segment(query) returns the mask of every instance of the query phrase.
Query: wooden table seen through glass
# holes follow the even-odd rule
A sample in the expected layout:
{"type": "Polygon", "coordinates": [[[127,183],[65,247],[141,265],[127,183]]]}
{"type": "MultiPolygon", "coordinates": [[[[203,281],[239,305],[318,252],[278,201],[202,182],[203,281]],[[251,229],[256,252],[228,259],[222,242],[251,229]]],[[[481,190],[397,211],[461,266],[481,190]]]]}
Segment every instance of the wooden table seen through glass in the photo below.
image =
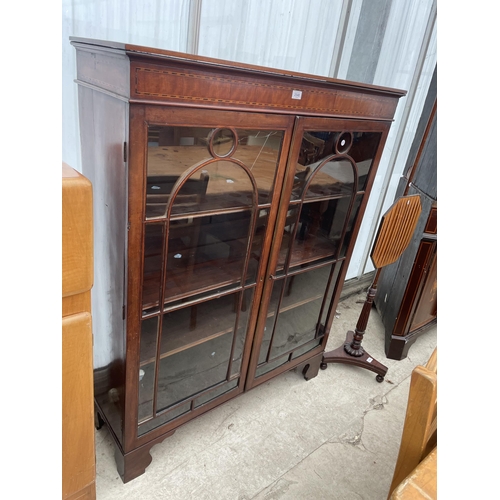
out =
{"type": "Polygon", "coordinates": [[[139,393],[139,431],[140,435],[201,405],[238,385],[250,311],[252,307],[264,237],[267,225],[284,132],[279,130],[263,130],[227,128],[164,126],[149,126],[148,133],[144,234],[143,309],[141,328],[141,361],[139,393]]]}

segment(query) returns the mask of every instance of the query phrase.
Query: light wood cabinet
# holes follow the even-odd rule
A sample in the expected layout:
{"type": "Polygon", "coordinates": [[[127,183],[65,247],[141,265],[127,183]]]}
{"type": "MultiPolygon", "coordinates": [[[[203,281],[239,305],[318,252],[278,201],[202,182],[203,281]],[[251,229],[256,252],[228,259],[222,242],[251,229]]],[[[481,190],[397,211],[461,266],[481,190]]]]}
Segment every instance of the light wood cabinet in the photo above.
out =
{"type": "Polygon", "coordinates": [[[95,458],[94,425],[92,334],[92,322],[90,298],[93,281],[93,236],[92,213],[92,185],[86,178],[67,165],[63,164],[62,175],[62,496],[63,500],[95,499],[95,458]]]}
{"type": "Polygon", "coordinates": [[[77,54],[83,172],[92,180],[96,191],[96,276],[103,275],[95,290],[95,362],[95,401],[100,421],[108,424],[116,444],[118,469],[125,483],[143,472],[151,460],[149,449],[191,419],[287,370],[299,369],[307,379],[317,375],[350,258],[391,122],[402,91],[116,43],[72,38],[77,54]]]}

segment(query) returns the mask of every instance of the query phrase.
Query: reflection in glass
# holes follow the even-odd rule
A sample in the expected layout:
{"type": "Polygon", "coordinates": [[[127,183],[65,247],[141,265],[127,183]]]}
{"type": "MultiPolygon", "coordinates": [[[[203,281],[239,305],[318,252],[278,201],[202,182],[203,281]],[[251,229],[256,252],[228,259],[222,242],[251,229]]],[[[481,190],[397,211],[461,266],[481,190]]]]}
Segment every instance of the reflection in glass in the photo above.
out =
{"type": "Polygon", "coordinates": [[[139,422],[144,419],[153,415],[153,402],[154,380],[158,324],[158,317],[143,320],[141,324],[140,355],[140,369],[138,374],[139,382],[139,399],[138,418],[139,422]]]}
{"type": "Polygon", "coordinates": [[[284,279],[280,279],[273,281],[273,286],[268,308],[266,323],[265,323],[263,339],[261,345],[258,362],[260,364],[266,361],[273,331],[276,317],[276,313],[281,295],[281,291],[285,281],[284,279]]]}
{"type": "Polygon", "coordinates": [[[314,340],[310,341],[298,348],[294,350],[292,354],[291,359],[295,359],[309,351],[317,347],[321,344],[322,340],[322,338],[317,338],[314,340]]]}
{"type": "Polygon", "coordinates": [[[219,387],[210,391],[203,395],[195,399],[194,404],[194,409],[214,399],[235,388],[238,384],[238,379],[233,380],[223,384],[219,387]]]}
{"type": "Polygon", "coordinates": [[[196,304],[164,314],[162,326],[161,349],[162,354],[175,352],[205,341],[210,338],[234,332],[237,308],[240,294],[236,293],[196,304]]]}
{"type": "Polygon", "coordinates": [[[276,322],[271,351],[271,358],[289,351],[315,338],[318,325],[320,311],[328,280],[330,274],[331,266],[324,266],[314,270],[290,276],[286,280],[285,290],[280,307],[280,313],[276,322]]]}
{"type": "Polygon", "coordinates": [[[143,306],[143,311],[151,310],[158,307],[161,281],[162,263],[164,236],[164,224],[145,224],[144,248],[143,279],[143,292],[142,296],[143,306]]]}
{"type": "Polygon", "coordinates": [[[365,190],[368,174],[376,153],[381,137],[381,132],[357,132],[353,134],[353,143],[350,149],[349,154],[356,163],[358,170],[358,191],[365,190]]]}
{"type": "Polygon", "coordinates": [[[354,168],[350,161],[343,159],[335,159],[328,162],[321,167],[319,171],[316,171],[316,164],[307,168],[312,168],[312,179],[307,189],[305,196],[306,199],[317,197],[326,197],[352,194],[354,179],[354,168]]]}
{"type": "Polygon", "coordinates": [[[243,296],[240,307],[240,313],[238,321],[238,324],[233,353],[231,369],[231,376],[233,376],[240,373],[242,359],[248,324],[249,315],[253,301],[254,287],[253,287],[237,294],[240,296],[243,292],[243,296]]]}
{"type": "Polygon", "coordinates": [[[191,403],[187,402],[176,407],[166,412],[159,415],[155,418],[147,421],[140,425],[138,429],[138,435],[141,436],[154,429],[190,411],[191,403]]]}
{"type": "Polygon", "coordinates": [[[346,234],[342,246],[342,248],[340,253],[340,257],[344,257],[346,253],[348,245],[349,245],[354,227],[354,223],[357,217],[361,203],[363,199],[364,195],[360,194],[355,198],[353,206],[347,227],[346,234]]]}
{"type": "MultiPolygon", "coordinates": [[[[327,292],[325,300],[323,309],[321,314],[321,318],[320,323],[325,328],[329,310],[335,289],[335,285],[337,282],[338,277],[343,265],[343,261],[335,263],[335,269],[334,269],[330,286],[327,292]]],[[[342,287],[342,282],[338,286],[342,287]]]]}
{"type": "MultiPolygon", "coordinates": [[[[241,284],[247,249],[252,213],[249,209],[244,211],[210,216],[180,219],[169,222],[169,232],[165,297],[166,301],[201,292],[230,284],[241,284]]],[[[257,265],[254,258],[251,265],[257,265]]]]}
{"type": "Polygon", "coordinates": [[[320,260],[334,257],[337,253],[351,202],[351,198],[336,198],[328,200],[313,202],[305,202],[302,206],[289,266],[294,267],[308,263],[313,263],[320,260]]]}
{"type": "Polygon", "coordinates": [[[264,240],[266,228],[267,228],[269,213],[269,209],[261,209],[257,211],[255,229],[252,241],[252,245],[249,257],[249,264],[247,272],[246,283],[247,285],[256,283],[258,266],[261,260],[262,248],[264,240]]]}
{"type": "MultiPolygon", "coordinates": [[[[185,188],[184,197],[191,196],[186,202],[189,212],[198,211],[197,203],[204,202],[204,209],[238,205],[251,203],[251,192],[244,171],[227,170],[231,164],[229,158],[239,160],[251,171],[257,185],[259,204],[270,203],[283,137],[283,131],[235,129],[239,144],[233,144],[234,136],[230,129],[218,129],[203,127],[181,127],[155,126],[148,129],[147,181],[146,194],[146,218],[164,217],[168,200],[173,187],[181,175],[197,163],[213,159],[210,149],[210,137],[214,134],[212,144],[215,157],[227,156],[228,160],[217,162],[224,164],[207,168],[208,183],[200,177],[202,171],[194,175],[190,182],[191,186],[185,188]],[[228,193],[221,206],[217,206],[217,200],[223,193],[228,193]]],[[[180,204],[177,208],[177,213],[184,213],[180,204]]]]}
{"type": "Polygon", "coordinates": [[[288,357],[282,357],[282,358],[259,365],[256,370],[256,377],[258,377],[267,373],[278,367],[283,365],[288,362],[288,357]]]}
{"type": "Polygon", "coordinates": [[[349,151],[352,145],[353,139],[353,134],[350,132],[345,132],[341,133],[336,142],[335,149],[337,153],[342,154],[347,154],[349,151]]]}
{"type": "Polygon", "coordinates": [[[234,152],[236,145],[237,139],[233,130],[226,128],[220,128],[212,131],[209,136],[209,149],[212,156],[217,157],[224,157],[229,155],[234,152]]]}
{"type": "Polygon", "coordinates": [[[282,311],[281,310],[278,317],[271,349],[271,359],[291,350],[315,338],[319,312],[323,300],[319,298],[302,306],[282,311]]]}
{"type": "Polygon", "coordinates": [[[190,348],[181,351],[161,359],[159,369],[158,394],[158,410],[164,409],[172,405],[226,380],[231,350],[233,336],[232,332],[217,337],[190,348]]]}
{"type": "Polygon", "coordinates": [[[285,290],[280,307],[280,311],[285,310],[324,296],[326,287],[332,266],[327,265],[307,272],[300,273],[290,276],[286,280],[285,290]]]}
{"type": "Polygon", "coordinates": [[[171,212],[171,216],[182,214],[250,206],[253,204],[253,185],[247,172],[239,165],[229,161],[217,161],[207,165],[200,171],[195,172],[188,181],[197,182],[197,186],[190,185],[187,181],[179,191],[174,200],[171,212]]]}
{"type": "Polygon", "coordinates": [[[300,210],[300,205],[290,205],[287,211],[286,218],[280,250],[276,269],[276,273],[279,274],[283,273],[288,254],[291,244],[296,225],[300,210]]]}
{"type": "MultiPolygon", "coordinates": [[[[167,205],[171,192],[179,178],[179,175],[156,175],[147,177],[146,196],[146,218],[166,217],[167,205]]],[[[177,210],[182,213],[183,209],[187,212],[194,212],[200,210],[200,206],[205,198],[209,178],[205,171],[197,171],[186,181],[178,194],[177,201],[177,210]]]]}
{"type": "Polygon", "coordinates": [[[373,161],[381,136],[381,132],[347,132],[315,131],[306,131],[303,136],[301,148],[299,155],[299,161],[300,165],[305,166],[313,164],[322,160],[331,155],[340,154],[350,155],[357,164],[368,160],[373,161]]]}
{"type": "MultiPolygon", "coordinates": [[[[365,190],[369,170],[373,162],[381,136],[380,132],[339,132],[317,131],[307,131],[304,133],[296,171],[291,200],[296,200],[302,197],[305,182],[319,165],[321,161],[332,155],[341,154],[348,155],[356,164],[358,172],[358,190],[365,190]]],[[[318,183],[329,185],[328,192],[334,194],[337,188],[343,193],[346,187],[331,180],[324,183],[318,183]]],[[[352,179],[345,179],[343,173],[338,178],[338,169],[330,177],[348,185],[352,183],[352,179]]],[[[317,188],[313,187],[310,195],[324,196],[320,193],[316,193],[317,188]]],[[[348,161],[345,157],[342,161],[347,165],[348,161]]]]}

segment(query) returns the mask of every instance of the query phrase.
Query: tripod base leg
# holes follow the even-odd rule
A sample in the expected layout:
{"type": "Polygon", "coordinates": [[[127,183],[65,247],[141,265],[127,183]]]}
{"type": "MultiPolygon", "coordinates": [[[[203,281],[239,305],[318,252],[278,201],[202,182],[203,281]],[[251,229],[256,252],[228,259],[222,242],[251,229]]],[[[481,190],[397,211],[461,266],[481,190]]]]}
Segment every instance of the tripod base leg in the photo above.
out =
{"type": "Polygon", "coordinates": [[[320,366],[321,369],[326,369],[328,363],[343,363],[352,365],[367,369],[377,374],[376,378],[377,382],[382,382],[388,370],[386,366],[380,363],[369,355],[365,350],[361,356],[352,356],[345,351],[344,344],[351,344],[354,335],[354,331],[348,331],[346,337],[346,342],[336,349],[325,353],[323,356],[322,362],[320,366]]]}

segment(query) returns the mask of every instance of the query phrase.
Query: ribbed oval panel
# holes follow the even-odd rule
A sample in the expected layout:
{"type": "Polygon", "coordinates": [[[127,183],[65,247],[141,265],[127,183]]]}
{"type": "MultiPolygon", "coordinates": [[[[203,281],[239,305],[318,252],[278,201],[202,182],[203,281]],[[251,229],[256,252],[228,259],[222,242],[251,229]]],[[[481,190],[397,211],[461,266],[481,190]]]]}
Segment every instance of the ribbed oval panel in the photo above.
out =
{"type": "Polygon", "coordinates": [[[407,247],[411,240],[421,212],[420,195],[412,195],[403,197],[396,201],[383,217],[381,221],[378,233],[371,254],[371,258],[375,267],[380,268],[388,265],[396,261],[407,247]]]}

